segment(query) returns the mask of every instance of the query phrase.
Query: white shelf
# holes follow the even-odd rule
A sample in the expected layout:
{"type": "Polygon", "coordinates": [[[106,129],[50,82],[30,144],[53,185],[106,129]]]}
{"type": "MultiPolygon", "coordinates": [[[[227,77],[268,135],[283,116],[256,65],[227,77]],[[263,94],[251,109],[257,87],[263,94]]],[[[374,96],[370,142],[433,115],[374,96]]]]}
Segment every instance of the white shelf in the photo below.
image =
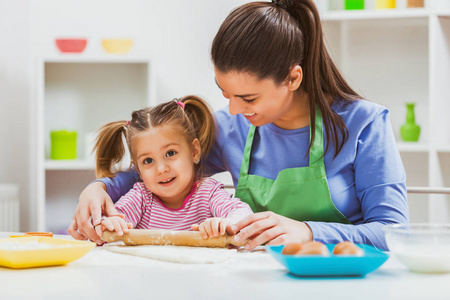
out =
{"type": "Polygon", "coordinates": [[[440,146],[436,148],[437,152],[442,153],[450,153],[450,145],[446,146],[440,146]]]}
{"type": "Polygon", "coordinates": [[[87,160],[77,159],[74,160],[45,160],[45,164],[44,165],[46,170],[58,170],[62,171],[77,170],[95,170],[95,164],[87,160]]]}
{"type": "Polygon", "coordinates": [[[333,21],[356,20],[365,20],[388,19],[394,19],[417,18],[426,18],[432,16],[440,16],[445,17],[450,16],[450,11],[444,12],[432,10],[418,8],[414,9],[398,9],[376,10],[350,10],[328,11],[323,13],[321,17],[323,21],[333,21]]]}
{"type": "Polygon", "coordinates": [[[95,165],[89,154],[91,150],[91,135],[104,124],[111,121],[129,119],[133,110],[152,105],[156,94],[154,82],[155,78],[149,57],[134,55],[112,55],[68,54],[57,53],[37,56],[37,87],[35,136],[36,176],[37,187],[36,198],[36,207],[32,209],[36,214],[36,230],[59,232],[67,229],[76,204],[75,200],[87,184],[95,179],[95,165]],[[77,160],[49,160],[51,142],[49,133],[53,130],[66,129],[77,131],[77,160]]]}
{"type": "MultiPolygon", "coordinates": [[[[323,25],[328,47],[338,66],[352,87],[366,99],[381,104],[389,109],[391,122],[406,173],[406,184],[410,187],[439,187],[450,186],[450,130],[450,120],[447,116],[450,108],[450,94],[447,89],[450,77],[450,10],[440,11],[422,8],[418,9],[369,10],[347,11],[330,11],[322,13],[323,25]],[[405,102],[416,102],[415,112],[416,121],[421,127],[420,143],[401,142],[400,128],[405,123],[405,102]]],[[[450,211],[447,207],[450,196],[429,193],[421,195],[408,195],[411,222],[450,222],[450,211]]]]}
{"type": "Polygon", "coordinates": [[[39,60],[50,63],[149,63],[149,58],[144,57],[140,56],[136,56],[121,54],[107,54],[99,56],[86,55],[82,54],[71,54],[62,53],[54,55],[44,56],[39,60]]]}
{"type": "Polygon", "coordinates": [[[446,145],[442,146],[431,147],[430,145],[421,143],[411,142],[399,142],[398,141],[397,146],[400,152],[418,152],[416,153],[424,152],[424,153],[428,152],[433,151],[440,153],[450,153],[450,145],[444,146],[446,145]]]}
{"type": "Polygon", "coordinates": [[[400,152],[426,152],[430,151],[430,147],[429,145],[415,142],[399,142],[398,141],[397,146],[400,152]]]}

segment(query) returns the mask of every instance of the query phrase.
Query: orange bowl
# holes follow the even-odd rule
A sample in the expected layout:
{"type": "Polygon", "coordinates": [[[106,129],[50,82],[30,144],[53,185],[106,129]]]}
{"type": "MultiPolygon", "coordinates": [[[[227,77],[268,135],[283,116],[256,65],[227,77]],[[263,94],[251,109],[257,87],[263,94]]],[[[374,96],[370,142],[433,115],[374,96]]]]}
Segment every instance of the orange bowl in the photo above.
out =
{"type": "Polygon", "coordinates": [[[83,52],[87,44],[87,39],[55,39],[55,41],[56,45],[61,52],[66,53],[79,53],[83,52]]]}
{"type": "Polygon", "coordinates": [[[102,45],[104,49],[107,53],[114,53],[119,54],[119,53],[123,54],[128,53],[131,49],[133,44],[133,40],[131,39],[103,39],[102,41],[102,45]]]}

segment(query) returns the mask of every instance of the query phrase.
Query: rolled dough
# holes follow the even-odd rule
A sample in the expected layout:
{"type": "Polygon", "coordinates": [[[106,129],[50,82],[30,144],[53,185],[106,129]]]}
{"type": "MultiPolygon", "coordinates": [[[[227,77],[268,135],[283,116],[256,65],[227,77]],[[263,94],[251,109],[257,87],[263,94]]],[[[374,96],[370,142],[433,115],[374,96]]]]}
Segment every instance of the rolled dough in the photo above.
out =
{"type": "Polygon", "coordinates": [[[168,245],[164,246],[153,245],[129,246],[120,245],[116,246],[110,245],[112,246],[104,246],[104,249],[118,253],[126,254],[169,262],[191,264],[199,264],[218,263],[227,260],[237,253],[236,249],[213,248],[197,247],[173,246],[168,245]]]}

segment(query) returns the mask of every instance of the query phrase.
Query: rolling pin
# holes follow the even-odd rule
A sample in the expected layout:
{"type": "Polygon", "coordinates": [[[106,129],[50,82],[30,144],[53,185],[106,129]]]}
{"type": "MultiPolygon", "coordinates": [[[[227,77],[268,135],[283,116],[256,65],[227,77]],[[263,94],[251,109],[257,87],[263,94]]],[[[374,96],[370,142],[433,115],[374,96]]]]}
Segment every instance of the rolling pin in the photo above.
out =
{"type": "Polygon", "coordinates": [[[127,245],[133,246],[138,245],[171,245],[182,246],[205,247],[214,247],[225,248],[229,245],[240,247],[246,244],[248,240],[237,242],[234,240],[234,236],[230,236],[226,234],[222,236],[207,238],[209,239],[203,239],[198,231],[181,231],[159,230],[133,229],[129,229],[129,233],[125,233],[119,237],[115,231],[104,231],[100,238],[107,242],[123,241],[127,245]]]}

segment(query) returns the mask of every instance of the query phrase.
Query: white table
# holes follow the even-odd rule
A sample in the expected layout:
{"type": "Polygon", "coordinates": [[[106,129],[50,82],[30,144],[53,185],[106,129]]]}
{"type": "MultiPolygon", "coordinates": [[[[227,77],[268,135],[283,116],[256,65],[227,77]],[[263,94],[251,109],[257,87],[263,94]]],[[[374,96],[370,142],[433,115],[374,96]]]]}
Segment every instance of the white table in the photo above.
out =
{"type": "MultiPolygon", "coordinates": [[[[225,262],[217,264],[195,265],[176,264],[109,252],[101,247],[97,247],[80,259],[63,266],[17,270],[4,268],[0,268],[0,299],[116,299],[120,300],[137,299],[254,299],[305,299],[409,299],[450,299],[450,274],[434,275],[411,273],[393,257],[377,270],[363,278],[341,278],[309,279],[293,277],[276,261],[268,254],[263,252],[239,253],[233,258],[225,262]]],[[[6,237],[11,233],[0,233],[0,237],[6,237]]]]}

